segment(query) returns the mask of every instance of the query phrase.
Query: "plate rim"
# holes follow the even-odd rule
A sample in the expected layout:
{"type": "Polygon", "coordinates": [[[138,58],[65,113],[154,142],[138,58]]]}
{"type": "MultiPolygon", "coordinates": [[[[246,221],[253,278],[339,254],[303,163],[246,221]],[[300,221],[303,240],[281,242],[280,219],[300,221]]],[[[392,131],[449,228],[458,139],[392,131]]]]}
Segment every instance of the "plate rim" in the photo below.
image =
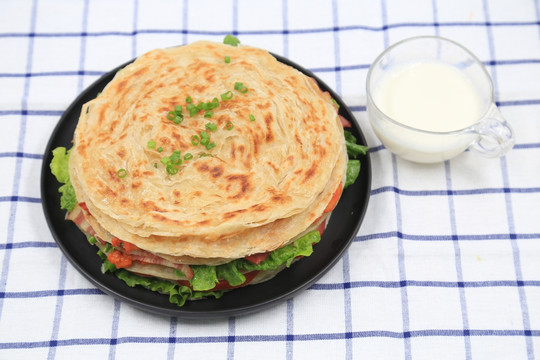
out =
{"type": "MultiPolygon", "coordinates": [[[[49,192],[55,192],[59,199],[58,188],[49,189],[46,185],[46,178],[51,177],[49,165],[53,148],[59,146],[55,140],[65,129],[66,125],[73,121],[77,125],[80,109],[89,95],[101,90],[110,80],[106,81],[107,77],[113,77],[119,70],[136,60],[135,58],[103,74],[85,89],[73,100],[60,117],[48,140],[44,153],[40,181],[42,207],[50,232],[57,245],[72,265],[88,280],[99,289],[112,297],[142,310],[156,314],[188,319],[209,319],[248,314],[274,306],[286,300],[303,291],[317,281],[331,269],[343,256],[354,240],[366,214],[371,194],[372,171],[370,153],[361,157],[361,177],[364,178],[362,186],[367,191],[361,191],[363,198],[357,217],[348,239],[341,241],[341,245],[333,255],[330,260],[317,270],[315,274],[296,286],[267,299],[248,306],[228,309],[194,310],[184,307],[167,308],[147,303],[140,299],[136,299],[126,295],[124,290],[129,289],[128,284],[122,283],[127,289],[117,289],[108,285],[103,280],[95,279],[88,271],[73,255],[65,245],[56,229],[49,211],[45,195],[49,192]]],[[[307,76],[312,77],[323,91],[328,91],[334,100],[340,105],[338,113],[351,122],[358,135],[358,142],[363,145],[367,145],[364,134],[352,112],[341,98],[335,91],[309,70],[282,56],[268,52],[280,62],[294,68],[307,76]]],[[[272,282],[275,278],[266,282],[233,290],[235,291],[254,287],[272,282]]],[[[150,290],[143,289],[153,295],[167,297],[150,290]]],[[[335,217],[331,217],[328,227],[335,221],[335,217]]],[[[280,274],[292,270],[284,269],[280,274]]],[[[343,202],[340,198],[337,207],[343,202]]],[[[314,247],[314,255],[318,247],[314,247]]],[[[65,212],[58,207],[59,212],[65,212]]],[[[309,257],[301,261],[308,261],[309,257]]],[[[98,255],[93,255],[97,259],[98,255]]],[[[200,301],[210,301],[205,299],[200,301]]]]}

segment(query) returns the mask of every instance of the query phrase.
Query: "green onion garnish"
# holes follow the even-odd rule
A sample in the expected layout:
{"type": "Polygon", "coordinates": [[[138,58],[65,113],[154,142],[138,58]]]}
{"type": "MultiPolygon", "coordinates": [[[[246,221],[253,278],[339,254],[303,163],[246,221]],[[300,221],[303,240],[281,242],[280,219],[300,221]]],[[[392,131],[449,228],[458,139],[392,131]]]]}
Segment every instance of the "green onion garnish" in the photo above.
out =
{"type": "Polygon", "coordinates": [[[239,39],[232,35],[226,35],[223,41],[223,43],[229,45],[233,46],[237,46],[240,42],[239,39]]]}
{"type": "Polygon", "coordinates": [[[179,150],[175,150],[171,155],[169,158],[170,162],[171,163],[175,165],[180,165],[182,164],[181,153],[179,150]]]}
{"type": "Polygon", "coordinates": [[[111,251],[112,249],[112,247],[110,243],[106,243],[105,248],[104,246],[103,252],[107,253],[111,251]]]}
{"type": "Polygon", "coordinates": [[[254,116],[255,115],[250,114],[249,117],[250,121],[255,121],[256,120],[254,116]]]}
{"type": "Polygon", "coordinates": [[[208,153],[201,153],[199,156],[199,158],[206,157],[208,156],[213,157],[213,155],[208,153]]]}
{"type": "Polygon", "coordinates": [[[225,56],[224,60],[226,64],[227,63],[230,63],[230,57],[229,56],[225,56]]]}
{"type": "Polygon", "coordinates": [[[234,128],[234,124],[230,121],[229,120],[226,124],[225,129],[230,131],[231,130],[234,128]]]}
{"type": "Polygon", "coordinates": [[[216,146],[215,142],[211,142],[213,143],[210,143],[206,145],[206,149],[209,150],[215,147],[216,146]]]}
{"type": "Polygon", "coordinates": [[[147,144],[147,147],[150,149],[154,149],[156,146],[156,142],[152,140],[149,140],[147,144]]]}
{"type": "Polygon", "coordinates": [[[204,118],[211,118],[213,116],[213,112],[211,111],[207,111],[206,113],[205,111],[204,118]]]}
{"type": "Polygon", "coordinates": [[[240,82],[236,82],[234,88],[234,89],[243,93],[246,93],[248,90],[248,88],[243,85],[244,84],[240,82]]]}
{"type": "Polygon", "coordinates": [[[176,114],[177,115],[181,115],[182,113],[182,106],[180,105],[176,105],[174,108],[174,110],[176,114]]]}
{"type": "Polygon", "coordinates": [[[158,164],[156,163],[154,163],[154,167],[157,168],[158,166],[158,164]]]}
{"type": "Polygon", "coordinates": [[[168,164],[166,167],[166,170],[168,174],[173,175],[177,173],[178,173],[178,168],[172,164],[168,164]]]}
{"type": "Polygon", "coordinates": [[[198,136],[197,135],[193,135],[191,138],[191,143],[196,146],[197,145],[198,145],[200,141],[198,136]]]}
{"type": "Polygon", "coordinates": [[[169,120],[173,120],[175,118],[176,114],[174,111],[169,111],[167,115],[167,117],[169,120]]]}
{"type": "Polygon", "coordinates": [[[332,98],[332,102],[336,105],[339,110],[340,106],[335,99],[332,98]]]}
{"type": "Polygon", "coordinates": [[[122,168],[117,171],[117,173],[118,177],[123,178],[127,176],[127,171],[124,169],[122,168]]]}
{"type": "Polygon", "coordinates": [[[190,153],[186,153],[184,156],[184,160],[189,160],[193,158],[193,155],[190,153]]]}
{"type": "Polygon", "coordinates": [[[208,145],[210,141],[209,141],[210,139],[209,134],[205,131],[201,131],[200,136],[200,144],[204,146],[208,145]]]}
{"type": "Polygon", "coordinates": [[[222,100],[222,101],[229,100],[233,98],[233,94],[232,91],[228,91],[225,93],[220,95],[222,100]]]}
{"type": "Polygon", "coordinates": [[[88,239],[89,243],[93,245],[94,244],[96,244],[97,240],[94,236],[90,236],[88,239]]]}
{"type": "Polygon", "coordinates": [[[183,120],[184,119],[183,115],[179,115],[175,116],[175,117],[173,121],[176,124],[180,124],[183,120]]]}
{"type": "Polygon", "coordinates": [[[216,124],[211,122],[210,122],[206,124],[205,123],[205,128],[210,131],[213,132],[215,132],[217,129],[218,128],[216,124]]]}
{"type": "Polygon", "coordinates": [[[161,163],[165,165],[169,164],[171,161],[169,157],[164,157],[160,159],[161,163]]]}
{"type": "Polygon", "coordinates": [[[163,148],[162,147],[158,147],[157,151],[160,152],[164,151],[163,150],[163,148]]]}
{"type": "Polygon", "coordinates": [[[194,105],[190,103],[190,104],[187,105],[186,108],[189,112],[190,113],[190,117],[193,117],[198,111],[197,106],[194,105]]]}
{"type": "Polygon", "coordinates": [[[191,104],[192,103],[192,99],[191,96],[187,96],[189,97],[186,97],[186,103],[191,104]]]}

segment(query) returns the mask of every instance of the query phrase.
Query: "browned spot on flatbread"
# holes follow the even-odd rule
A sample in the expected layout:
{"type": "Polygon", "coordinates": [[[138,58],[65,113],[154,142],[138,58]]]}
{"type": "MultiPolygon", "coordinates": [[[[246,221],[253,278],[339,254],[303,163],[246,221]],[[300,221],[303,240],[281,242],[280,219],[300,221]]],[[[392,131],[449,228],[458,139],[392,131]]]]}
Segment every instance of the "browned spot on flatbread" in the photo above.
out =
{"type": "Polygon", "coordinates": [[[274,138],[274,136],[272,130],[272,124],[274,120],[272,115],[269,111],[264,117],[264,119],[266,126],[266,133],[265,138],[266,142],[271,142],[274,138]]]}
{"type": "Polygon", "coordinates": [[[224,169],[222,165],[218,165],[218,166],[213,167],[210,171],[211,176],[215,178],[219,177],[220,176],[224,173],[224,169]]]}
{"type": "Polygon", "coordinates": [[[251,188],[250,180],[250,176],[245,174],[236,174],[232,175],[229,175],[225,177],[228,183],[228,189],[232,185],[236,185],[238,192],[234,195],[227,197],[230,199],[237,199],[246,195],[246,194],[251,188]]]}

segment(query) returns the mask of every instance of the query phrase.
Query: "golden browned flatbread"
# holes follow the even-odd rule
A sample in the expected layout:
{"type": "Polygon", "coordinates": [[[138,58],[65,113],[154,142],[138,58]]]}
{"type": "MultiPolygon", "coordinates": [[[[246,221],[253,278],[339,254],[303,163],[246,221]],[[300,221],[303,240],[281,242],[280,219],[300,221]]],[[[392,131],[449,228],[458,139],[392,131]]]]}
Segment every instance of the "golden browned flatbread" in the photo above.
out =
{"type": "Polygon", "coordinates": [[[264,50],[241,45],[237,47],[202,41],[185,46],[148,52],[119,72],[98,97],[84,106],[75,134],[69,165],[70,177],[79,202],[84,202],[92,215],[93,227],[100,237],[108,241],[113,236],[132,243],[145,250],[168,257],[180,263],[220,263],[251,254],[273,250],[288,243],[307,229],[320,217],[344,177],[347,159],[342,127],[331,99],[319,89],[311,79],[291,67],[279,62],[264,50]],[[189,96],[193,105],[219,100],[219,106],[207,111],[201,110],[191,118],[187,109],[189,96]],[[172,175],[161,159],[180,150],[182,163],[175,166],[172,175]],[[178,124],[167,117],[177,104],[182,106],[184,119],[178,124]],[[214,147],[197,144],[192,138],[207,132],[214,147]],[[215,131],[205,129],[208,122],[215,124],[215,131]],[[188,152],[193,158],[183,160],[188,152]],[[223,60],[230,56],[230,64],[223,60]]]}

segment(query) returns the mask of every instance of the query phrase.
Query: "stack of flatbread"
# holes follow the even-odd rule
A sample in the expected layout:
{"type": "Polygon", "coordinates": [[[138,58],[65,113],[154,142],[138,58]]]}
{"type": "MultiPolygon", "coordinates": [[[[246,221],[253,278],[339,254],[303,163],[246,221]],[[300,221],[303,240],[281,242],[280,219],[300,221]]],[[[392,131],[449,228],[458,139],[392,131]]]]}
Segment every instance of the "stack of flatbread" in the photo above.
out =
{"type": "MultiPolygon", "coordinates": [[[[98,97],[84,105],[76,130],[69,160],[69,175],[79,204],[67,215],[90,237],[94,237],[112,265],[137,274],[170,280],[200,290],[223,289],[223,278],[212,279],[213,287],[196,283],[197,273],[243,259],[261,265],[271,253],[315,232],[321,232],[342,191],[348,161],[342,125],[330,95],[321,91],[315,81],[293,68],[278,61],[266,51],[243,45],[233,46],[211,42],[201,41],[185,46],[150,51],[120,71],[98,97]]],[[[229,284],[230,288],[267,280],[283,268],[284,264],[279,269],[264,267],[242,283],[229,284]]],[[[236,265],[236,270],[244,275],[252,271],[236,265]]]]}

